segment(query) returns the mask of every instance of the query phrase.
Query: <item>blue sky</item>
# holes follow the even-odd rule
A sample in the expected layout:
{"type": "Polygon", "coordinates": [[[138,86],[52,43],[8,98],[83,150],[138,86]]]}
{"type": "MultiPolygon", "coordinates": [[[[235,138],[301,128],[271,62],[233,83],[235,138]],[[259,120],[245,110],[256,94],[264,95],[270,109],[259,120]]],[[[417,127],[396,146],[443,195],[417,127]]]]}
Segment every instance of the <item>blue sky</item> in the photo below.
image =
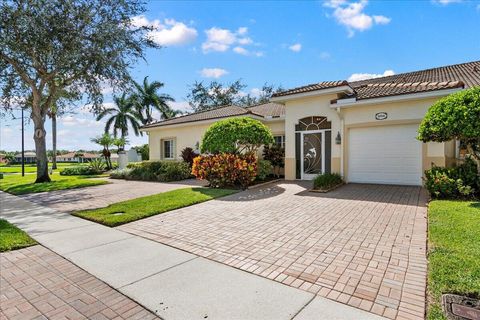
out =
{"type": "MultiPolygon", "coordinates": [[[[145,15],[135,19],[135,24],[156,26],[157,30],[149,36],[165,48],[147,51],[147,61],[138,63],[132,71],[133,77],[140,81],[146,76],[165,83],[164,92],[172,95],[176,99],[175,108],[189,111],[185,99],[189,85],[196,81],[207,81],[216,80],[227,83],[240,79],[249,86],[245,91],[254,93],[266,82],[287,88],[327,80],[355,79],[379,75],[405,72],[480,59],[480,1],[351,1],[334,0],[330,1],[302,2],[273,1],[265,2],[205,2],[153,1],[149,3],[145,15]]],[[[96,149],[89,139],[103,132],[103,122],[97,122],[86,110],[80,110],[77,114],[69,115],[59,120],[58,149],[96,149]]],[[[1,119],[1,130],[0,149],[20,150],[20,121],[7,119],[1,119]]],[[[33,150],[32,127],[26,126],[26,147],[33,150]]],[[[137,137],[132,135],[128,138],[133,146],[147,142],[147,136],[137,137]]],[[[50,149],[50,122],[47,126],[47,142],[50,149]]],[[[106,102],[112,101],[107,91],[106,102]]]]}

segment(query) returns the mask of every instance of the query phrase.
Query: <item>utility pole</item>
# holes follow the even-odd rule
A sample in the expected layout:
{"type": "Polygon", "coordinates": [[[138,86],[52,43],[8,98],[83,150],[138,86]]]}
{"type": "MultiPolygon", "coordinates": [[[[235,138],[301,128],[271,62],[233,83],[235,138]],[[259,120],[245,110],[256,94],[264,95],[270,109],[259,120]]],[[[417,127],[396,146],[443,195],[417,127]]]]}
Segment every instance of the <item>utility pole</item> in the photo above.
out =
{"type": "Polygon", "coordinates": [[[22,125],[21,129],[22,135],[22,177],[25,176],[25,166],[24,149],[24,109],[22,106],[21,111],[21,119],[22,125]]]}

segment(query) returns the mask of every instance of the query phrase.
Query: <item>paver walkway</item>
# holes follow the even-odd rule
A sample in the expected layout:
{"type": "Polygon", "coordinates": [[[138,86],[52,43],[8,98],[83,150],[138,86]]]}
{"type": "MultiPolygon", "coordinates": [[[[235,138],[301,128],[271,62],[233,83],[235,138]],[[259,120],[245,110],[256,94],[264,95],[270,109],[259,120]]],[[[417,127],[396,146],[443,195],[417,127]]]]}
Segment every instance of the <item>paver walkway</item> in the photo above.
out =
{"type": "Polygon", "coordinates": [[[154,314],[70,262],[49,250],[39,245],[10,252],[0,253],[0,307],[0,319],[24,320],[35,319],[140,319],[144,320],[159,319],[154,314]]]}
{"type": "MultiPolygon", "coordinates": [[[[328,320],[333,319],[356,320],[376,320],[385,319],[373,314],[319,297],[311,293],[261,277],[140,237],[88,221],[48,208],[37,205],[20,198],[0,192],[0,216],[27,232],[42,245],[68,260],[118,291],[166,320],[175,319],[280,320],[328,320]]],[[[34,275],[34,281],[47,281],[39,275],[34,275]]],[[[16,282],[12,287],[18,291],[16,282]]]]}
{"type": "Polygon", "coordinates": [[[306,192],[305,185],[294,183],[280,183],[260,190],[253,190],[177,210],[121,226],[118,229],[166,244],[224,264],[250,272],[317,295],[393,319],[423,319],[425,312],[425,292],[427,267],[426,254],[426,195],[420,187],[365,185],[347,185],[327,194],[306,192]]]}
{"type": "Polygon", "coordinates": [[[67,212],[104,207],[114,203],[182,188],[204,186],[205,182],[192,179],[173,183],[164,183],[140,181],[129,181],[118,179],[108,179],[109,184],[83,188],[28,194],[20,196],[25,199],[43,206],[46,206],[60,211],[67,212]]]}

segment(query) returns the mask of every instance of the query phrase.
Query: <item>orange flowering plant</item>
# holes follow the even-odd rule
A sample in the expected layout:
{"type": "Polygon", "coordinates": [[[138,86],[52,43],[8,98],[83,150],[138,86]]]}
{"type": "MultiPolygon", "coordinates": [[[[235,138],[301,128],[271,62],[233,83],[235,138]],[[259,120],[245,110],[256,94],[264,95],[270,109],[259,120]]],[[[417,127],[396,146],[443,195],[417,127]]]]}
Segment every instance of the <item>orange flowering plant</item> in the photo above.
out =
{"type": "Polygon", "coordinates": [[[192,167],[192,174],[199,179],[208,181],[211,187],[218,187],[239,186],[243,189],[246,189],[251,182],[255,179],[257,172],[257,159],[255,155],[251,154],[244,155],[240,154],[221,153],[219,154],[198,156],[194,159],[192,167]]]}

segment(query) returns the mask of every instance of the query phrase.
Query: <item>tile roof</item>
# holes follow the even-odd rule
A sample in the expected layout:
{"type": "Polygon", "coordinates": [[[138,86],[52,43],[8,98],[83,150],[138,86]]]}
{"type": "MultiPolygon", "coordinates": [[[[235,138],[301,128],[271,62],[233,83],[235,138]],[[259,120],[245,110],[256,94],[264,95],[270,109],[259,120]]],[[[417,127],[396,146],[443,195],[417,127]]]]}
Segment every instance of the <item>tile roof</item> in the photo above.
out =
{"type": "Polygon", "coordinates": [[[348,86],[349,84],[346,80],[343,80],[339,81],[326,81],[318,83],[312,84],[307,85],[291,89],[284,91],[278,92],[272,95],[272,97],[277,97],[308,92],[319,90],[332,88],[342,86],[348,86]]]}
{"type": "Polygon", "coordinates": [[[273,96],[277,97],[325,89],[343,85],[351,86],[355,93],[346,98],[356,97],[358,99],[365,99],[431,91],[452,88],[480,86],[480,61],[473,61],[459,64],[440,67],[405,73],[371,79],[350,82],[344,81],[322,82],[318,84],[309,85],[284,91],[273,96]]]}
{"type": "Polygon", "coordinates": [[[432,91],[444,89],[460,88],[464,88],[464,83],[460,81],[447,81],[445,82],[426,82],[404,83],[396,83],[392,82],[380,83],[369,83],[355,88],[355,94],[351,97],[355,96],[357,100],[398,95],[413,93],[416,93],[432,91]]]}
{"type": "Polygon", "coordinates": [[[279,117],[285,114],[285,107],[282,105],[274,103],[266,103],[245,108],[238,106],[227,106],[219,107],[209,110],[189,114],[166,120],[155,122],[145,126],[142,128],[148,128],[179,124],[208,120],[224,118],[234,116],[246,115],[250,114],[265,118],[275,117],[279,117]]]}
{"type": "Polygon", "coordinates": [[[253,113],[267,118],[276,118],[281,117],[285,115],[285,106],[281,104],[269,102],[270,103],[261,104],[253,106],[246,108],[249,110],[253,113]]]}

